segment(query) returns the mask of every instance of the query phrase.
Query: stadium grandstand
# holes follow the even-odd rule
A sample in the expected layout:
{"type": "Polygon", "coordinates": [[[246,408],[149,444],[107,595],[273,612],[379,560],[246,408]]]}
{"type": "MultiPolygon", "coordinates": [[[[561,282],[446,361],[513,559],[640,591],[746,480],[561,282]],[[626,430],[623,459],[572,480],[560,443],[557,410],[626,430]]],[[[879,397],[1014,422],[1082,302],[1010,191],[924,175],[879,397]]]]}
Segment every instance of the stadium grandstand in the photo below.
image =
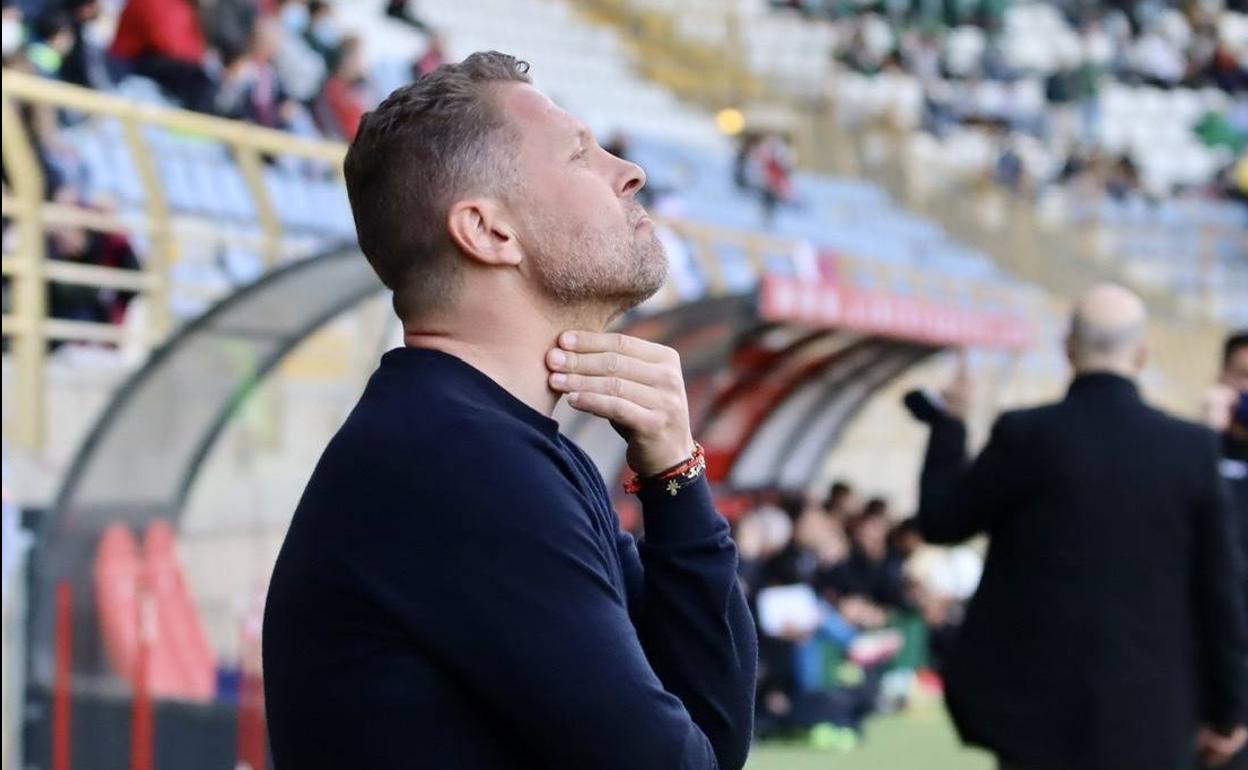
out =
{"type": "MultiPolygon", "coordinates": [[[[1069,297],[1100,279],[1131,285],[1150,305],[1152,356],[1142,390],[1174,413],[1196,417],[1227,331],[1248,326],[1248,10],[1242,1],[914,0],[5,0],[3,14],[3,275],[4,573],[3,768],[268,767],[259,657],[260,614],[270,571],[308,475],[385,350],[403,343],[388,297],[359,252],[341,164],[362,115],[397,87],[478,50],[501,50],[529,62],[536,86],[588,124],[604,148],[645,168],[644,197],[670,261],[667,284],[617,326],[681,352],[693,424],[721,512],[733,523],[743,560],[757,562],[818,540],[867,580],[899,564],[896,586],[843,589],[855,641],[825,645],[816,676],[830,706],[815,719],[797,719],[791,688],[762,679],[751,770],[872,767],[971,770],[992,766],[985,755],[961,750],[938,705],[942,648],[980,574],[983,545],[939,549],[918,542],[912,524],[925,432],[899,407],[903,393],[966,371],[983,387],[969,426],[981,440],[998,411],[1058,396],[1070,376],[1061,349],[1069,297]],[[836,513],[836,531],[810,534],[815,509],[836,513]]],[[[627,475],[623,440],[605,423],[561,405],[554,415],[616,490],[627,475]]],[[[624,529],[638,530],[640,507],[621,491],[614,499],[624,529]]]]}

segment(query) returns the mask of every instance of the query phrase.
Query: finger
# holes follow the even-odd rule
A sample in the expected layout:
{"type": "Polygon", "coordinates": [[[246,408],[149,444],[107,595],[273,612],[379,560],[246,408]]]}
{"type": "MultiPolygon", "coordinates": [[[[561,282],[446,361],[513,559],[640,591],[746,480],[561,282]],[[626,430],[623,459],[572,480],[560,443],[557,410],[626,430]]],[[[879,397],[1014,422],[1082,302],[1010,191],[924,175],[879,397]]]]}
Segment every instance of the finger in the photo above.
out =
{"type": "Polygon", "coordinates": [[[655,363],[670,362],[676,353],[671,348],[632,336],[623,334],[580,331],[570,331],[560,335],[559,345],[570,351],[582,353],[611,352],[655,363]]]}
{"type": "Polygon", "coordinates": [[[666,384],[674,377],[669,370],[660,365],[620,354],[616,352],[576,353],[554,349],[547,354],[547,365],[553,371],[574,374],[615,377],[653,386],[666,384]]]}
{"type": "Polygon", "coordinates": [[[649,409],[658,409],[664,404],[661,394],[652,387],[618,377],[600,377],[575,374],[566,374],[557,372],[550,375],[550,385],[555,390],[568,393],[579,392],[588,392],[608,395],[626,399],[649,409]]]}
{"type": "Polygon", "coordinates": [[[577,392],[569,395],[569,404],[577,410],[597,415],[629,430],[643,433],[652,432],[658,428],[661,421],[660,416],[653,411],[626,399],[599,393],[577,392]]]}

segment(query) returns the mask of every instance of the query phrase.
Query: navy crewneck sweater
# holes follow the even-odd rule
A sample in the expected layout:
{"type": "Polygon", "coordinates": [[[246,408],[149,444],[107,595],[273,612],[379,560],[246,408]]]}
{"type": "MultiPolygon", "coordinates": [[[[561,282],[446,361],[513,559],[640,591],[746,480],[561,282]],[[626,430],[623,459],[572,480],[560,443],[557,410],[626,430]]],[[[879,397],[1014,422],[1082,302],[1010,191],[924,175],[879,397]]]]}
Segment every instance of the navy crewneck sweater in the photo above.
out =
{"type": "Polygon", "coordinates": [[[672,496],[661,490],[642,492],[646,536],[638,542],[620,530],[601,476],[586,454],[559,433],[557,423],[524,404],[479,371],[451,355],[425,349],[397,349],[385,354],[358,404],[324,452],[295,513],[271,579],[263,630],[265,693],[276,770],[380,768],[610,770],[736,769],[743,766],[751,737],[756,659],[755,630],[735,577],[737,558],[726,524],[714,510],[705,480],[672,496]]]}

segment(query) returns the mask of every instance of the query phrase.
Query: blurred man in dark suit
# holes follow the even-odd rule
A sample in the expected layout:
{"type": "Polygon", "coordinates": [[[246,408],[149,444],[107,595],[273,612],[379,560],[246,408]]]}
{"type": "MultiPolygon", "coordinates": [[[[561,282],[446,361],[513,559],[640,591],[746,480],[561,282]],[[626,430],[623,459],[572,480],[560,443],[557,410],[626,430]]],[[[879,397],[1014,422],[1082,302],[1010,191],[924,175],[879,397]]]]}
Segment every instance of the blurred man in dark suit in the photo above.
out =
{"type": "Polygon", "coordinates": [[[964,740],[993,750],[1004,768],[1023,770],[1177,770],[1188,767],[1194,745],[1211,765],[1222,765],[1244,745],[1248,648],[1243,586],[1226,489],[1218,473],[1219,447],[1212,431],[1164,415],[1143,403],[1135,382],[1146,360],[1146,314],[1141,300],[1119,286],[1097,286],[1076,303],[1067,348],[1076,375],[1065,399],[1052,405],[1001,415],[982,454],[972,462],[967,455],[964,421],[968,388],[965,382],[941,399],[910,394],[906,403],[932,430],[921,481],[919,524],[926,538],[937,543],[957,543],[984,532],[991,539],[984,575],[947,669],[947,702],[964,740]]]}

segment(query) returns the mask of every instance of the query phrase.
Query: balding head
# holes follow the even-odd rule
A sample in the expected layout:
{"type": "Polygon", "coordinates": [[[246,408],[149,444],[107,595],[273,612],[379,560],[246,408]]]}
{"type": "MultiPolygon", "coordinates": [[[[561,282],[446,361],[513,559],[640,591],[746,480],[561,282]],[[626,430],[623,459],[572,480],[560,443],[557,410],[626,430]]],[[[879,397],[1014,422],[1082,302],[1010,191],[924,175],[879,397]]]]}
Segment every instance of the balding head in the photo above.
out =
{"type": "Polygon", "coordinates": [[[1113,284],[1101,284],[1091,289],[1078,300],[1073,309],[1067,347],[1069,358],[1077,374],[1108,372],[1134,378],[1141,372],[1147,357],[1146,346],[1147,318],[1145,306],[1138,296],[1123,287],[1113,284]]]}

